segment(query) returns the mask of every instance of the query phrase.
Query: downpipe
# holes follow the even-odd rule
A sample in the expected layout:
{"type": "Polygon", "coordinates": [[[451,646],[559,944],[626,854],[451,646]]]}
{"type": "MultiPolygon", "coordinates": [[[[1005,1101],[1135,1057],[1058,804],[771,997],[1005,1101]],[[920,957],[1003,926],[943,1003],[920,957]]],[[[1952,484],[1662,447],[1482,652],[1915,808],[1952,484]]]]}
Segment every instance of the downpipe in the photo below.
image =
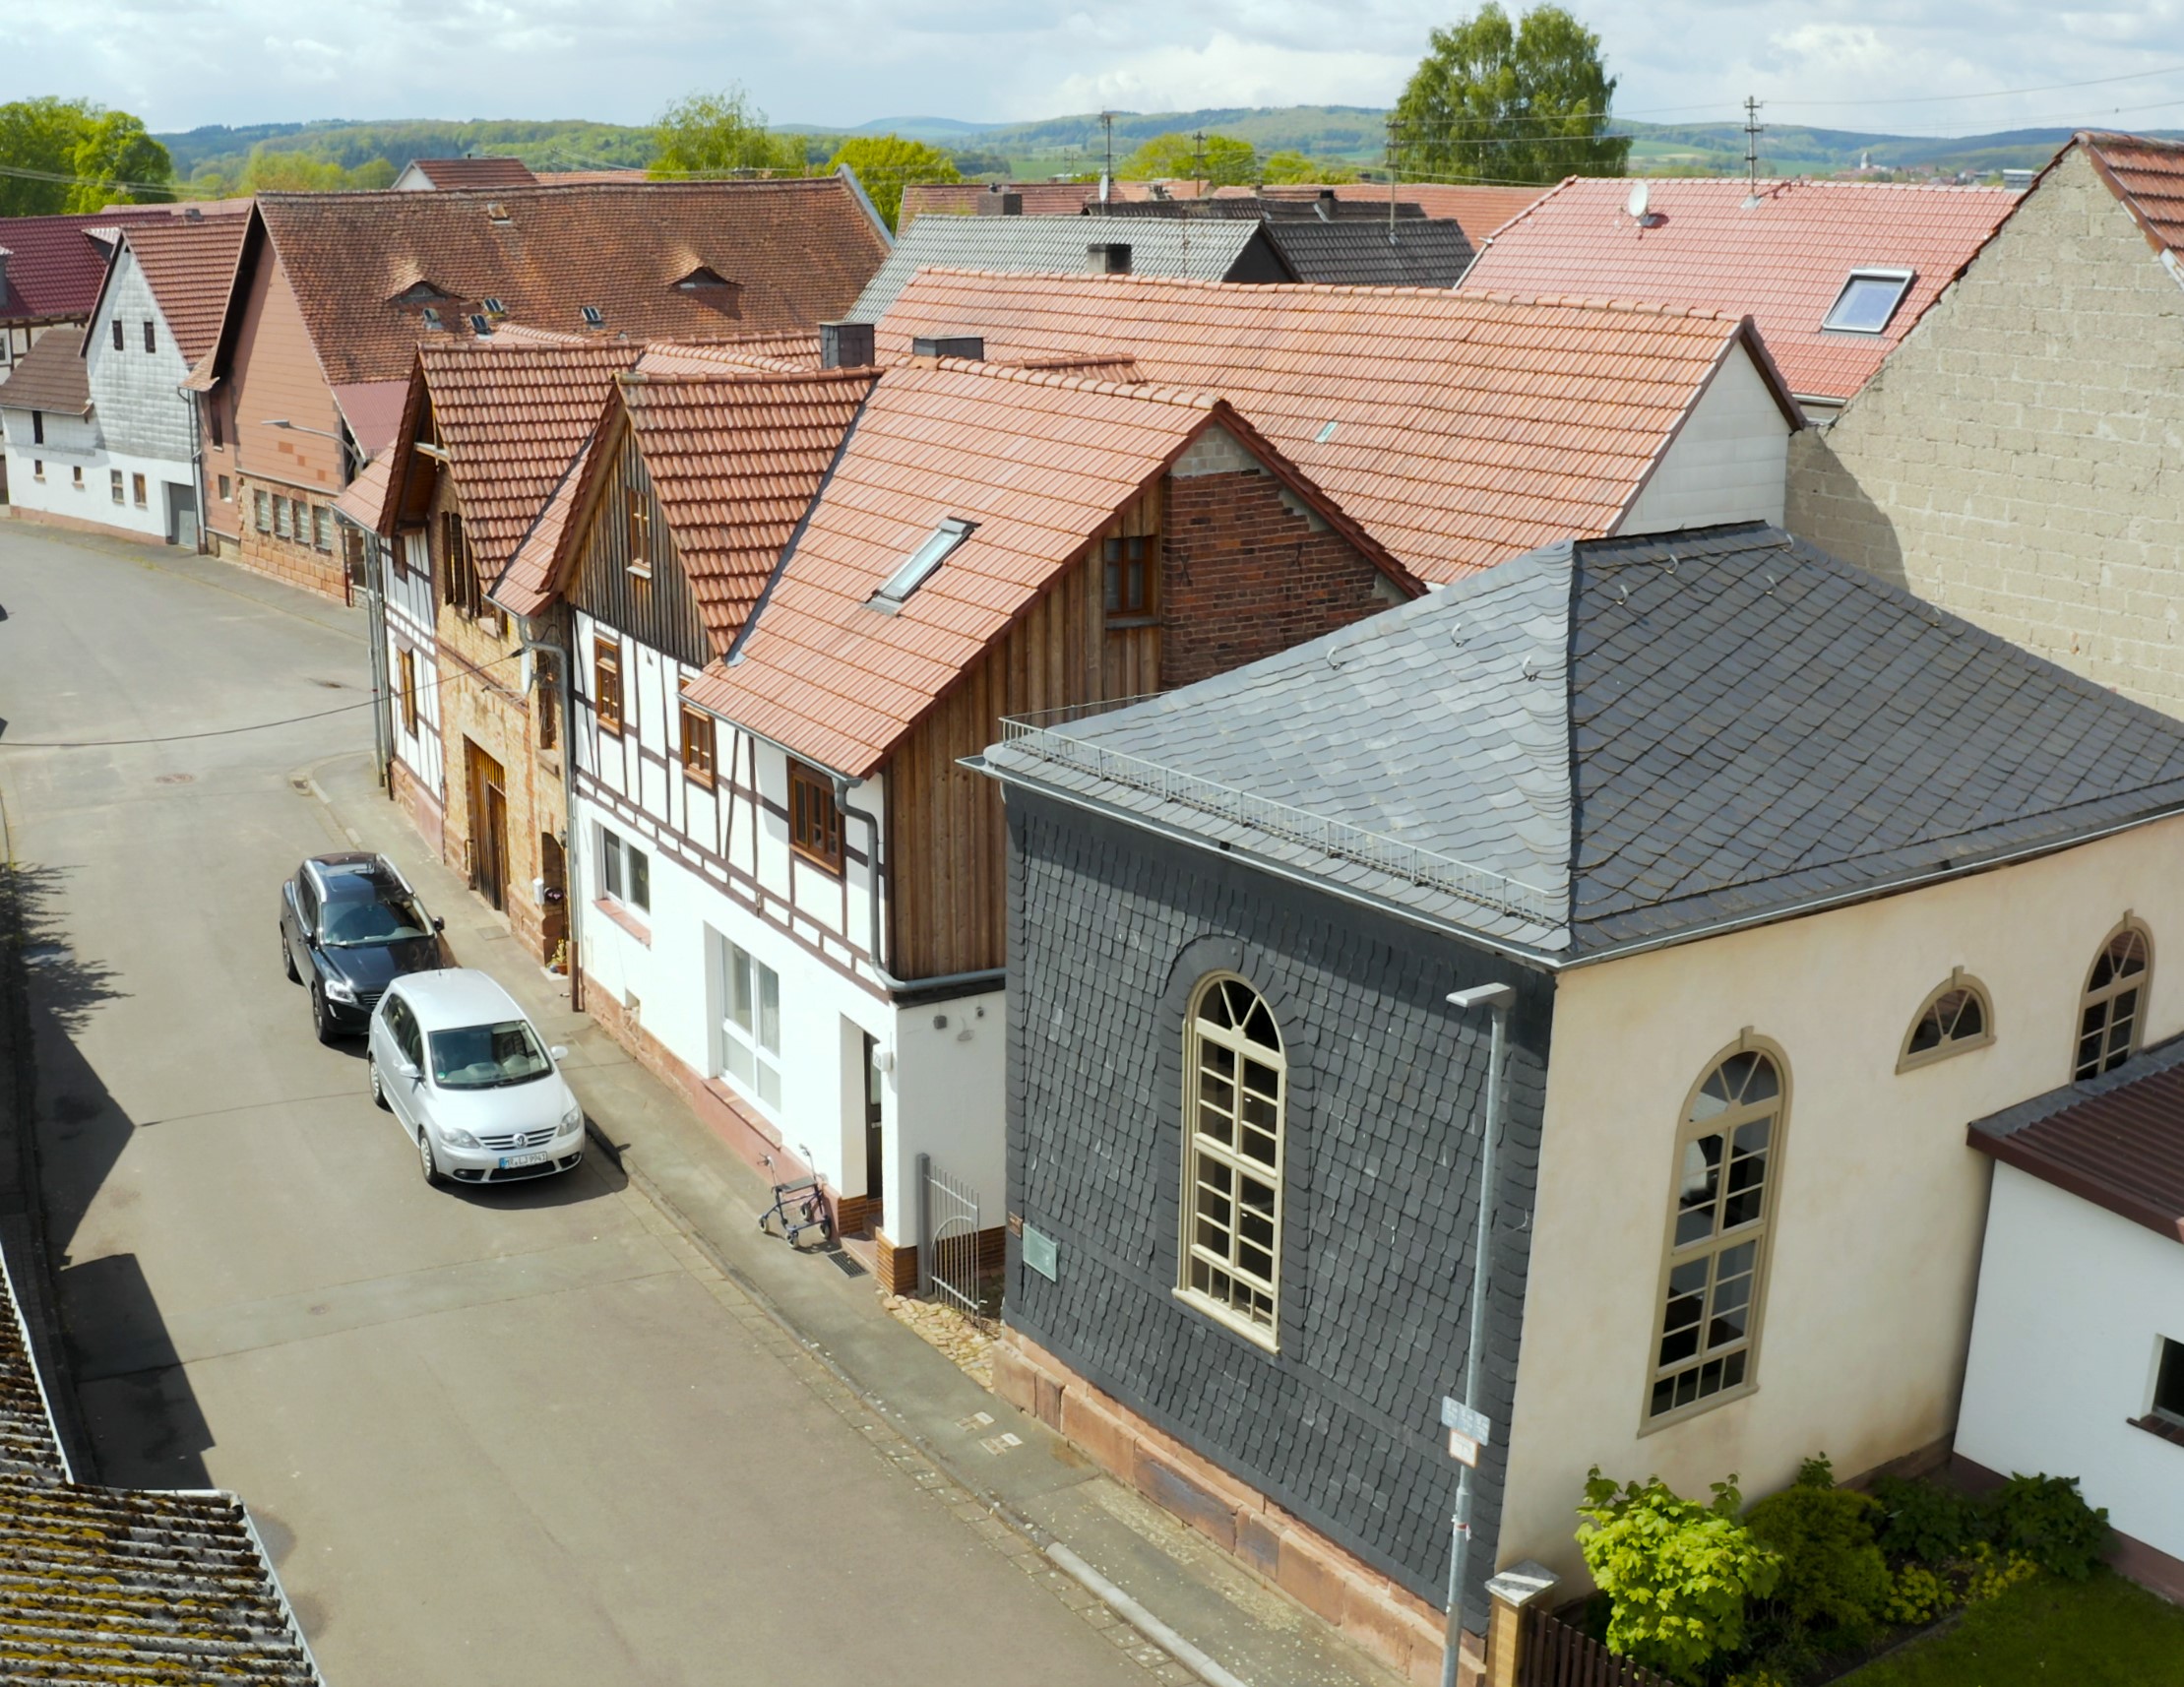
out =
{"type": "Polygon", "coordinates": [[[908,980],[897,978],[887,967],[881,882],[879,820],[872,812],[856,807],[849,799],[849,793],[866,781],[829,770],[838,806],[845,816],[863,825],[867,836],[868,920],[869,926],[868,951],[877,980],[890,992],[925,992],[980,985],[997,985],[1006,982],[1006,968],[984,968],[908,980]]]}

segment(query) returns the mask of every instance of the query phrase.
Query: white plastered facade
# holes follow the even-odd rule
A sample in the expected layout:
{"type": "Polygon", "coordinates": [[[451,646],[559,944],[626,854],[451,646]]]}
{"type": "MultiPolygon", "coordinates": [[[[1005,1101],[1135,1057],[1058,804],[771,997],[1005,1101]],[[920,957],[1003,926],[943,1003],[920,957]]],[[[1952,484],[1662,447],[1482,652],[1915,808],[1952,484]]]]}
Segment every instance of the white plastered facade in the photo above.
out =
{"type": "Polygon", "coordinates": [[[403,561],[399,567],[392,555],[386,566],[385,613],[391,673],[389,706],[394,753],[434,803],[445,802],[444,758],[435,620],[436,608],[426,534],[421,529],[397,533],[390,547],[403,561]],[[411,731],[402,694],[406,680],[404,656],[413,676],[415,728],[411,731]]]}
{"type": "Polygon", "coordinates": [[[2184,885],[2174,871],[2184,821],[2175,817],[2034,860],[1845,907],[1565,971],[1558,981],[1504,1515],[1496,1557],[1505,1566],[1530,1557],[1582,1582],[1573,1512],[1591,1465],[1618,1480],[1658,1474],[1680,1493],[1705,1499],[1710,1482],[1736,1474],[1748,1499],[1789,1484],[1802,1459],[1825,1452],[1844,1475],[1933,1448],[1956,1427],[1991,1165],[1966,1139],[1969,1122],[2068,1083],[2081,994],[2097,950],[2129,910],[2152,931],[2155,962],[2143,1039],[2155,1042],[2184,1030],[2184,885]],[[1746,1029],[1780,1047],[1787,1062],[1788,1110],[1772,1168],[1777,1186],[1753,1387],[1655,1428],[1645,1420],[1679,1127],[1690,1092],[1746,1029]],[[1993,1043],[1898,1073],[1904,1038],[1925,999],[1960,967],[1991,993],[1993,1043]]]}
{"type": "Polygon", "coordinates": [[[1996,1472],[2044,1472],[2074,1475],[2089,1503],[2108,1509],[2113,1528],[2176,1559],[2184,1559],[2184,1449],[2132,1424],[2152,1404],[2163,1341],[2184,1343],[2184,1245],[2013,1166],[1996,1165],[1956,1451],[1996,1472]]]}
{"type": "MultiPolygon", "coordinates": [[[[579,661],[577,837],[570,841],[571,893],[588,990],[606,993],[682,1066],[727,1091],[769,1135],[844,1196],[868,1196],[867,1058],[877,1064],[880,1106],[878,1160],[887,1234],[898,1243],[915,1240],[915,1157],[922,1153],[980,1193],[982,1226],[998,1226],[1005,1190],[1003,1112],[1007,1025],[1001,988],[909,1006],[898,1002],[873,964],[872,830],[853,815],[843,815],[843,870],[838,875],[796,853],[788,836],[788,758],[782,749],[721,721],[716,723],[716,778],[711,790],[683,774],[679,689],[697,670],[578,611],[571,617],[579,661]],[[736,1070],[726,1017],[728,944],[740,949],[779,979],[779,1049],[752,1048],[778,1072],[779,1096],[768,1096],[736,1070]],[[623,728],[602,733],[593,707],[590,654],[600,637],[622,645],[623,728]],[[635,908],[605,886],[604,834],[647,852],[650,907],[635,908]]],[[[849,789],[848,806],[874,816],[885,851],[886,781],[878,776],[849,789]]],[[[883,852],[880,920],[886,919],[883,852]]]]}
{"type": "Polygon", "coordinates": [[[1784,514],[1790,425],[1772,390],[1741,341],[1728,352],[1614,532],[1644,534],[1734,522],[1759,520],[1779,526],[1784,514]]]}

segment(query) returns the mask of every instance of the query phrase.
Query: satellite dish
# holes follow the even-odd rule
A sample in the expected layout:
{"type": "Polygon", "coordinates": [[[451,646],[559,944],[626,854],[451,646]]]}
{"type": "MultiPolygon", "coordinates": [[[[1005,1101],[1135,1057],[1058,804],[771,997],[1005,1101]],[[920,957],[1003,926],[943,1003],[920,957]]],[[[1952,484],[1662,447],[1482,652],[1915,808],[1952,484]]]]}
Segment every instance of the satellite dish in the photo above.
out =
{"type": "Polygon", "coordinates": [[[1648,215],[1650,199],[1650,184],[1643,178],[1632,183],[1627,200],[1627,212],[1634,220],[1643,222],[1648,215]]]}

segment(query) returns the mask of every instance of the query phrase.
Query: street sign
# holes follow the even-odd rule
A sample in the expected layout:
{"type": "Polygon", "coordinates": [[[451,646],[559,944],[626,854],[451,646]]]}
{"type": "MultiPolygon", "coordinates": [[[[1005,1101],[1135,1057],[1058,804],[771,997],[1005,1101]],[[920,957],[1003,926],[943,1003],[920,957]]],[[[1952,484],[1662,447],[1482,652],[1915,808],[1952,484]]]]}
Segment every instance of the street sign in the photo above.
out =
{"type": "Polygon", "coordinates": [[[1476,1468],[1481,1448],[1480,1441],[1465,1435],[1462,1431],[1451,1428],[1449,1432],[1449,1456],[1457,1462],[1470,1468],[1476,1468]]]}
{"type": "MultiPolygon", "coordinates": [[[[1444,1397],[1441,1407],[1441,1421],[1445,1427],[1481,1447],[1491,1444],[1491,1421],[1487,1416],[1453,1397],[1444,1397]]],[[[1452,1456],[1462,1457],[1452,1445],[1452,1456]]]]}
{"type": "Polygon", "coordinates": [[[1023,1260],[1026,1267],[1050,1281],[1057,1279],[1058,1249],[1054,1239],[1028,1224],[1023,1227],[1021,1247],[1023,1260]]]}

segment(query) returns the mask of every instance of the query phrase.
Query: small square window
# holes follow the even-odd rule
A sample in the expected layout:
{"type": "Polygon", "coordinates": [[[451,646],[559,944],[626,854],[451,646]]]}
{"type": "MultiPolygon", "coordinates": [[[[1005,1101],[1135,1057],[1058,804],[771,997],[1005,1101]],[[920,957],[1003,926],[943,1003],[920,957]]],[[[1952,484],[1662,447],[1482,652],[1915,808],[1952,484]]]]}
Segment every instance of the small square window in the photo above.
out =
{"type": "Polygon", "coordinates": [[[42,483],[46,478],[44,463],[40,460],[33,460],[33,479],[42,483]]]}
{"type": "Polygon", "coordinates": [[[681,757],[684,774],[695,782],[710,788],[715,784],[717,735],[715,718],[684,703],[680,711],[681,757]]]}
{"type": "Polygon", "coordinates": [[[595,637],[593,643],[593,710],[597,724],[603,730],[618,733],[623,729],[623,693],[620,645],[618,640],[595,637]]]}
{"type": "Polygon", "coordinates": [[[2156,1380],[2151,1410],[2153,1417],[2184,1429],[2184,1342],[2162,1339],[2156,1380]]]}
{"type": "Polygon", "coordinates": [[[1898,269],[1853,270],[1822,325],[1825,330],[1875,335],[1884,333],[1912,281],[1914,272],[1898,269]]]}
{"type": "Polygon", "coordinates": [[[85,489],[85,479],[84,469],[80,466],[72,467],[72,482],[74,489],[81,491],[85,489]]]}
{"type": "Polygon", "coordinates": [[[218,475],[218,496],[221,502],[232,502],[230,476],[225,474],[218,475]]]}
{"type": "Polygon", "coordinates": [[[1154,540],[1147,535],[1110,536],[1103,541],[1104,596],[1106,614],[1113,616],[1143,617],[1154,613],[1154,540]]]}
{"type": "Polygon", "coordinates": [[[110,490],[112,502],[117,505],[123,504],[125,500],[123,471],[114,469],[110,473],[110,490]]]}
{"type": "Polygon", "coordinates": [[[791,844],[795,853],[834,874],[842,871],[842,819],[832,781],[818,770],[791,760],[788,765],[791,844]]]}

